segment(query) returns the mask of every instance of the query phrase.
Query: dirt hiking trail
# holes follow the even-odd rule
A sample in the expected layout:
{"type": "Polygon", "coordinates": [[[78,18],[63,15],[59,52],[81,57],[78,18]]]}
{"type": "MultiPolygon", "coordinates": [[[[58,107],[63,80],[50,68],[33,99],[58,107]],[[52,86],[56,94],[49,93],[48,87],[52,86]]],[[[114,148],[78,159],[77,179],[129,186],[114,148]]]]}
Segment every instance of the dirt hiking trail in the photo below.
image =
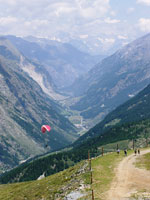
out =
{"type": "MultiPolygon", "coordinates": [[[[115,172],[117,174],[116,175],[112,183],[110,190],[108,191],[106,200],[123,200],[134,199],[130,197],[134,194],[135,194],[140,191],[145,191],[150,193],[150,171],[143,169],[136,168],[134,164],[136,158],[142,155],[150,152],[150,148],[149,150],[145,150],[141,151],[140,155],[135,155],[133,154],[126,157],[120,162],[115,172]]],[[[143,199],[150,200],[150,195],[148,198],[145,198],[143,199]]],[[[139,198],[142,199],[144,198],[139,198]]]]}

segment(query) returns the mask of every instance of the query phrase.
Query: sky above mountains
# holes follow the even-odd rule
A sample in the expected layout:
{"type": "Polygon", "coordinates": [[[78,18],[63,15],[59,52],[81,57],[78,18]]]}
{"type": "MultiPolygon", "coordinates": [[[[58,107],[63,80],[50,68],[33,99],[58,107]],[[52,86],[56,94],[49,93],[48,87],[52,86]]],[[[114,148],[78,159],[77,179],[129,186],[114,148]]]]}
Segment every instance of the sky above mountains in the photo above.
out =
{"type": "Polygon", "coordinates": [[[51,39],[55,39],[59,41],[67,42],[72,39],[77,40],[82,40],[84,44],[88,46],[88,48],[95,49],[101,46],[104,53],[115,45],[122,46],[143,35],[150,32],[150,0],[25,0],[6,0],[4,1],[0,0],[0,35],[10,34],[20,36],[25,36],[32,35],[38,37],[45,37],[51,39]]]}

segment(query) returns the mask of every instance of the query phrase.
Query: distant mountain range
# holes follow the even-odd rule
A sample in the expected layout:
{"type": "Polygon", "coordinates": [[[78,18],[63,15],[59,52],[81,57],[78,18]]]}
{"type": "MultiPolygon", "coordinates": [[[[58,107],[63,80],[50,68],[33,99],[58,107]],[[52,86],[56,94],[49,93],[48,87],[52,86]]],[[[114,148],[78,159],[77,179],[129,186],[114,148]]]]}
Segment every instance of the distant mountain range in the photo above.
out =
{"type": "Polygon", "coordinates": [[[70,44],[66,43],[62,43],[57,41],[52,41],[47,39],[31,37],[32,36],[23,38],[12,36],[6,36],[17,49],[27,58],[43,66],[43,70],[46,70],[50,76],[53,81],[53,82],[57,88],[60,88],[67,87],[73,83],[76,78],[88,71],[98,62],[104,58],[104,56],[92,56],[79,50],[70,44]]]}
{"type": "MultiPolygon", "coordinates": [[[[32,62],[25,58],[12,44],[8,39],[1,37],[0,40],[0,159],[0,170],[7,169],[16,165],[21,161],[42,153],[49,151],[57,150],[66,146],[74,141],[78,136],[76,127],[67,119],[60,113],[64,113],[64,109],[50,98],[49,96],[45,94],[39,85],[36,81],[41,81],[39,74],[45,73],[41,70],[41,66],[36,65],[32,62]],[[41,125],[48,124],[52,127],[51,132],[46,134],[41,134],[41,125]],[[34,76],[34,80],[29,72],[29,68],[35,68],[34,76]],[[44,145],[48,145],[47,149],[44,145]]],[[[51,80],[48,75],[47,79],[51,80]]]]}
{"type": "Polygon", "coordinates": [[[119,105],[123,103],[135,95],[150,83],[150,34],[145,36],[134,41],[112,55],[104,59],[87,73],[76,81],[70,88],[74,96],[78,96],[77,101],[71,105],[71,109],[78,110],[85,120],[91,120],[93,125],[102,120],[105,116],[119,105]]]}
{"type": "Polygon", "coordinates": [[[129,39],[122,37],[118,38],[118,37],[113,35],[113,38],[105,38],[107,37],[102,35],[99,37],[92,36],[94,37],[90,37],[87,35],[87,37],[80,39],[70,38],[68,41],[68,43],[72,44],[73,46],[82,51],[85,52],[89,53],[91,55],[111,55],[119,49],[121,49],[125,44],[129,43],[134,39],[128,38],[129,39]],[[112,43],[108,43],[111,42],[112,40],[112,43]]]}

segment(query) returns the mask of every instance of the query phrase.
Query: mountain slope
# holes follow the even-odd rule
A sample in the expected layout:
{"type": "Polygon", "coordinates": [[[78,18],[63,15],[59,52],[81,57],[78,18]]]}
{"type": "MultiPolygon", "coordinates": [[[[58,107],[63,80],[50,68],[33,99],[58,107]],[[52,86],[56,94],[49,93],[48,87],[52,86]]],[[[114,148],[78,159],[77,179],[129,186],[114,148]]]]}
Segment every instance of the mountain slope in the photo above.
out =
{"type": "Polygon", "coordinates": [[[127,100],[132,96],[136,94],[150,83],[150,34],[145,36],[134,41],[112,55],[106,58],[100,63],[95,66],[88,74],[78,81],[77,85],[73,86],[76,95],[82,95],[77,103],[71,106],[71,108],[80,111],[81,115],[86,119],[92,119],[96,124],[100,120],[104,118],[105,115],[127,100]]]}
{"type": "Polygon", "coordinates": [[[54,83],[58,88],[61,88],[66,87],[72,84],[74,80],[82,74],[86,72],[91,68],[99,61],[99,57],[97,56],[91,56],[88,54],[80,51],[71,45],[70,44],[53,41],[47,39],[31,37],[21,38],[13,36],[6,36],[17,48],[17,49],[23,53],[23,55],[37,63],[38,63],[44,66],[42,67],[47,70],[47,71],[51,76],[54,83]]]}
{"type": "Polygon", "coordinates": [[[23,57],[10,43],[7,39],[1,38],[0,43],[0,114],[0,134],[1,164],[1,169],[7,169],[16,165],[22,160],[27,159],[30,157],[49,151],[58,150],[56,149],[62,148],[71,143],[77,138],[76,128],[70,122],[60,114],[64,110],[44,93],[40,87],[28,74],[24,72],[20,63],[21,57],[23,57]],[[51,134],[42,135],[40,129],[42,124],[49,124],[52,128],[51,134]],[[48,144],[48,148],[46,150],[45,146],[46,142],[48,144]]]}
{"type": "Polygon", "coordinates": [[[3,175],[0,179],[0,183],[5,183],[17,181],[21,181],[34,180],[38,177],[45,172],[46,176],[67,168],[71,165],[73,165],[81,160],[88,158],[88,151],[93,156],[99,155],[101,152],[101,147],[108,144],[115,143],[113,149],[116,149],[117,144],[123,142],[125,143],[122,148],[131,148],[134,140],[136,139],[137,147],[142,147],[146,146],[148,141],[150,141],[150,109],[149,111],[150,103],[150,84],[146,88],[137,95],[120,106],[106,116],[104,120],[91,129],[85,134],[82,136],[72,145],[74,147],[70,150],[61,152],[41,157],[39,159],[30,161],[25,163],[17,168],[3,175]],[[19,179],[15,178],[19,177],[19,179]]]}
{"type": "Polygon", "coordinates": [[[145,88],[134,97],[129,100],[123,104],[119,106],[114,110],[107,115],[102,121],[92,128],[86,133],[78,139],[75,143],[78,144],[84,142],[89,139],[102,134],[108,130],[116,126],[116,125],[119,126],[126,123],[137,122],[143,120],[150,119],[150,109],[149,111],[150,105],[150,85],[149,85],[145,88]]]}
{"type": "Polygon", "coordinates": [[[63,199],[68,196],[68,198],[72,195],[68,195],[72,190],[73,192],[74,190],[74,195],[71,196],[83,196],[80,194],[86,194],[88,193],[84,190],[86,189],[85,183],[89,182],[90,178],[89,174],[89,170],[87,162],[81,162],[75,166],[68,169],[64,171],[43,179],[41,180],[32,181],[28,182],[13,184],[9,184],[1,185],[0,199],[2,200],[6,199],[9,200],[22,200],[26,198],[31,200],[40,199],[46,199],[44,200],[53,199],[63,199]],[[78,192],[80,188],[81,192],[78,192]],[[84,185],[81,189],[81,184],[82,186],[84,185]]]}
{"type": "MultiPolygon", "coordinates": [[[[20,53],[15,46],[13,46],[11,42],[5,37],[0,37],[0,44],[2,45],[1,49],[3,46],[3,51],[1,52],[4,52],[4,48],[7,48],[7,51],[9,48],[9,53],[13,54],[16,53],[17,57],[16,57],[20,63],[20,67],[26,72],[27,72],[29,76],[35,80],[40,86],[44,92],[54,99],[58,99],[57,100],[62,98],[62,95],[59,94],[55,85],[52,79],[52,76],[46,69],[42,64],[38,64],[38,63],[25,57],[24,56],[24,55],[20,53]]],[[[9,55],[6,54],[6,51],[5,53],[5,57],[6,57],[6,55],[9,60],[9,55]]],[[[31,49],[30,45],[29,45],[25,48],[31,49]]],[[[23,41],[21,44],[24,45],[23,41]]],[[[21,39],[20,39],[21,41],[23,40],[21,39]]],[[[18,45],[18,40],[17,43],[18,45]]]]}
{"type": "Polygon", "coordinates": [[[133,148],[133,139],[136,140],[136,147],[145,147],[146,145],[145,130],[148,130],[147,138],[150,139],[150,133],[149,135],[150,127],[150,120],[144,120],[136,123],[131,123],[125,124],[121,126],[114,126],[114,128],[106,131],[105,134],[92,138],[73,148],[75,149],[62,152],[52,153],[54,154],[42,156],[35,160],[29,161],[8,172],[5,173],[0,176],[0,183],[4,183],[21,182],[35,180],[42,174],[45,174],[45,176],[51,175],[63,170],[77,163],[82,160],[88,159],[88,151],[92,157],[102,154],[101,147],[104,147],[104,151],[107,152],[112,151],[116,151],[117,145],[118,143],[120,149],[129,148],[133,148]]]}

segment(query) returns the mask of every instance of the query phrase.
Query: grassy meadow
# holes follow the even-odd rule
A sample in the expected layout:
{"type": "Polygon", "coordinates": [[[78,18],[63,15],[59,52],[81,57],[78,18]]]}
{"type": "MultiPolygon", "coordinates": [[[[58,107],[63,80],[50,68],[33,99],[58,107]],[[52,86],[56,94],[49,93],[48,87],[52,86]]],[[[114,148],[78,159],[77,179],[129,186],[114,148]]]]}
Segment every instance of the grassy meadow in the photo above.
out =
{"type": "MultiPolygon", "coordinates": [[[[93,181],[92,187],[94,192],[94,199],[97,200],[105,200],[105,195],[108,190],[109,190],[110,186],[111,183],[115,175],[115,168],[120,161],[124,158],[124,152],[122,151],[121,150],[119,156],[116,152],[112,153],[104,154],[105,155],[98,158],[92,160],[93,181]]],[[[129,154],[130,154],[134,151],[129,150],[128,153],[129,154]]]]}
{"type": "Polygon", "coordinates": [[[70,192],[75,190],[81,185],[85,182],[88,186],[89,179],[88,181],[88,165],[86,161],[81,162],[75,166],[63,171],[45,178],[41,180],[32,181],[19,183],[8,184],[0,185],[0,199],[3,200],[51,200],[62,199],[70,192]]]}
{"type": "Polygon", "coordinates": [[[93,183],[91,186],[91,175],[89,161],[83,161],[72,167],[68,169],[40,180],[26,182],[9,184],[0,185],[0,199],[3,200],[47,200],[51,200],[64,199],[64,197],[72,191],[75,191],[84,184],[83,192],[85,196],[80,198],[82,200],[90,200],[92,195],[91,191],[94,190],[95,199],[100,199],[109,188],[111,182],[114,176],[114,169],[117,164],[124,156],[122,151],[119,156],[115,153],[108,153],[103,155],[105,156],[100,156],[91,160],[93,179],[93,183]]]}
{"type": "MultiPolygon", "coordinates": [[[[32,181],[19,183],[8,184],[0,185],[0,199],[3,200],[63,200],[70,192],[74,191],[78,191],[79,188],[82,188],[81,191],[84,195],[84,196],[78,199],[83,200],[91,200],[92,196],[92,189],[94,192],[94,200],[104,200],[106,192],[109,190],[112,181],[115,175],[115,168],[120,161],[124,158],[124,153],[122,150],[119,155],[115,152],[111,153],[107,153],[103,156],[99,156],[91,159],[92,177],[92,185],[91,180],[90,161],[83,161],[74,166],[70,168],[53,175],[47,177],[41,180],[32,181]]],[[[128,155],[134,151],[128,150],[128,155]]]]}
{"type": "Polygon", "coordinates": [[[137,158],[136,162],[136,166],[140,168],[144,168],[148,170],[150,170],[150,153],[148,153],[146,154],[141,156],[137,158]]]}

